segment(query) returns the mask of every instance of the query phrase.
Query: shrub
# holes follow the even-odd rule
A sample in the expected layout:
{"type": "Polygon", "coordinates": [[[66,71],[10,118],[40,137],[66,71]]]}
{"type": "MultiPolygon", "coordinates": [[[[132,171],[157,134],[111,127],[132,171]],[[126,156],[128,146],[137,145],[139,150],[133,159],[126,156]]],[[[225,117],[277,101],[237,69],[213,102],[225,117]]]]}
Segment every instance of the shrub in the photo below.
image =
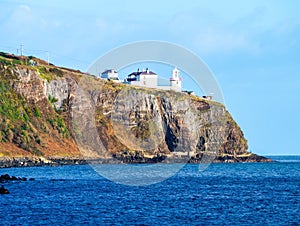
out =
{"type": "Polygon", "coordinates": [[[58,99],[54,97],[52,97],[49,93],[48,98],[49,102],[52,104],[58,101],[58,99]]]}
{"type": "Polygon", "coordinates": [[[34,115],[39,118],[41,117],[41,115],[40,111],[38,107],[34,107],[34,115]]]}

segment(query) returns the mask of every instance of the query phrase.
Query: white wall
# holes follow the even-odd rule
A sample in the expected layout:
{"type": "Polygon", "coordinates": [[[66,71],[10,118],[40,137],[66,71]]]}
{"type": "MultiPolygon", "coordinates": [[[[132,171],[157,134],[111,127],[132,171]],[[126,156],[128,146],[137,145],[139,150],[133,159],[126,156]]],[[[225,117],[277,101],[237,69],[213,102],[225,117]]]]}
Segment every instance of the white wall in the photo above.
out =
{"type": "Polygon", "coordinates": [[[175,81],[170,81],[171,85],[170,83],[171,87],[171,90],[178,91],[176,92],[181,92],[182,91],[181,88],[181,81],[177,81],[179,80],[175,81]]]}
{"type": "Polygon", "coordinates": [[[158,88],[157,84],[158,82],[157,75],[140,75],[140,81],[131,81],[130,84],[132,85],[145,87],[152,88],[158,88]]]}

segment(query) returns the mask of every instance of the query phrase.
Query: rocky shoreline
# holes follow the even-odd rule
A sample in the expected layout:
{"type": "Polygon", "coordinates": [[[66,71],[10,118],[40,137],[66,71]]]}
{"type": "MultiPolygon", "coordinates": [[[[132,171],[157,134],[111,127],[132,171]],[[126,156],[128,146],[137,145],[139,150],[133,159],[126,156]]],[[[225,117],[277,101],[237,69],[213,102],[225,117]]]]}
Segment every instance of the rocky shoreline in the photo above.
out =
{"type": "Polygon", "coordinates": [[[271,162],[275,162],[272,159],[261,156],[254,154],[249,155],[243,156],[244,155],[239,156],[225,155],[219,156],[218,155],[214,161],[214,163],[240,163],[238,162],[247,163],[245,162],[249,163],[262,162],[266,163],[271,162]]]}
{"type": "Polygon", "coordinates": [[[79,158],[58,158],[48,159],[41,157],[4,157],[0,158],[0,168],[22,167],[26,167],[45,166],[51,166],[68,165],[72,165],[87,164],[87,161],[83,159],[79,158]]]}
{"type": "MultiPolygon", "coordinates": [[[[81,157],[62,157],[58,158],[30,157],[0,157],[0,168],[23,167],[49,166],[77,165],[92,164],[147,164],[164,163],[168,164],[175,163],[201,163],[201,159],[198,159],[193,157],[188,159],[168,158],[138,158],[140,159],[130,158],[116,159],[112,158],[104,159],[85,159],[81,157]]],[[[217,156],[213,161],[213,163],[224,163],[257,162],[275,162],[271,159],[267,158],[253,154],[252,155],[243,157],[225,156],[217,156]]]]}

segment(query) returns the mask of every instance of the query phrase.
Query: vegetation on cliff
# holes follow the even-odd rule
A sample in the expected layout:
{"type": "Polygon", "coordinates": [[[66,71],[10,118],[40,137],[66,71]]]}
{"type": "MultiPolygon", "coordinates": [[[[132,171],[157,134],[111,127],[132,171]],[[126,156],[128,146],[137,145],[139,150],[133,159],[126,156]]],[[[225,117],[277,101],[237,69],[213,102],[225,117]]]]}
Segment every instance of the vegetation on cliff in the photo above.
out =
{"type": "Polygon", "coordinates": [[[247,142],[240,128],[221,104],[211,101],[181,93],[135,87],[102,80],[71,69],[59,68],[33,57],[21,57],[8,54],[0,53],[0,157],[17,157],[40,156],[46,159],[77,158],[96,159],[113,159],[123,162],[160,162],[169,159],[187,157],[189,162],[199,162],[216,160],[221,162],[228,161],[264,161],[265,159],[248,152],[247,142]]]}
{"type": "MultiPolygon", "coordinates": [[[[66,115],[62,112],[57,111],[52,107],[50,102],[42,93],[44,79],[46,80],[45,74],[39,73],[43,67],[45,72],[48,68],[46,64],[36,67],[28,65],[29,58],[12,56],[5,54],[10,58],[5,58],[1,55],[0,62],[0,145],[0,156],[16,157],[27,156],[71,156],[75,153],[80,154],[76,148],[76,146],[70,136],[70,132],[65,123],[66,115]]],[[[62,75],[51,73],[51,80],[62,75]]]]}

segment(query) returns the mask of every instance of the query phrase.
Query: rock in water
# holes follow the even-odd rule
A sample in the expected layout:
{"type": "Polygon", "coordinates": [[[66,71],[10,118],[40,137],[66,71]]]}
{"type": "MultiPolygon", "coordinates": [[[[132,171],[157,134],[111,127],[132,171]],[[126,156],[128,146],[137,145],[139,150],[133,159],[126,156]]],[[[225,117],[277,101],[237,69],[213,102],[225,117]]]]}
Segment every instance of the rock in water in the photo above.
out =
{"type": "Polygon", "coordinates": [[[2,185],[0,189],[0,194],[8,194],[11,193],[7,190],[9,189],[7,189],[2,185]]]}
{"type": "Polygon", "coordinates": [[[3,183],[11,181],[27,181],[27,178],[26,177],[22,177],[21,179],[21,177],[11,176],[7,174],[3,174],[5,175],[1,175],[0,178],[0,183],[3,183]]]}

